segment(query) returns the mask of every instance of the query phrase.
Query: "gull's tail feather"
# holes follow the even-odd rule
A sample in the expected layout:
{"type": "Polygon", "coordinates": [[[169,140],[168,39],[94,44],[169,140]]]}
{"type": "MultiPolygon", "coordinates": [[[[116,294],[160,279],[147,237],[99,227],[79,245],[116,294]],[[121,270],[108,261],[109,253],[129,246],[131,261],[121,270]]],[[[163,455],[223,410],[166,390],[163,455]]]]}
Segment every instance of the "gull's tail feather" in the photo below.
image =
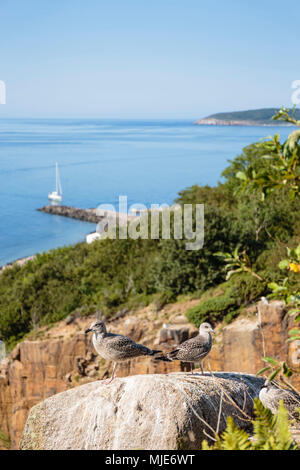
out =
{"type": "Polygon", "coordinates": [[[160,350],[152,350],[150,354],[150,356],[153,356],[157,354],[163,352],[160,350]]]}
{"type": "Polygon", "coordinates": [[[156,356],[155,359],[155,361],[171,362],[173,362],[172,359],[168,358],[170,357],[164,356],[156,356]]]}
{"type": "Polygon", "coordinates": [[[168,353],[168,357],[171,359],[173,359],[173,360],[177,358],[177,354],[179,350],[177,349],[175,349],[173,350],[168,353]]]}

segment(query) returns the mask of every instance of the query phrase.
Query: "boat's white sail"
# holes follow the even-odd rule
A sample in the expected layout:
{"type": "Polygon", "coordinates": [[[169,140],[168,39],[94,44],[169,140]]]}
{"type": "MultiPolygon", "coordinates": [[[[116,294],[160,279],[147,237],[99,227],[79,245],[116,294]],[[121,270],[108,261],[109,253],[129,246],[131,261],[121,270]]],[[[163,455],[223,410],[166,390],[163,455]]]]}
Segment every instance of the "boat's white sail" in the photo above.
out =
{"type": "Polygon", "coordinates": [[[62,187],[59,174],[58,163],[56,163],[56,190],[48,194],[48,198],[53,201],[60,202],[62,201],[62,187]]]}

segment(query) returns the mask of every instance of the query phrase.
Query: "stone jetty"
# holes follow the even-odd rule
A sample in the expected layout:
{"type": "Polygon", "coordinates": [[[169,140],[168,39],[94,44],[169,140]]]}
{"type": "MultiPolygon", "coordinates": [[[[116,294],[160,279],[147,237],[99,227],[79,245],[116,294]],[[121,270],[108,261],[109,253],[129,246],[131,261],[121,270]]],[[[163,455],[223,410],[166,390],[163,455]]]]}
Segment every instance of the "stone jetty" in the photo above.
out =
{"type": "Polygon", "coordinates": [[[125,213],[122,213],[110,211],[100,212],[97,208],[84,209],[63,205],[47,205],[43,207],[36,210],[49,214],[62,216],[79,220],[97,224],[102,221],[105,217],[107,218],[116,216],[117,223],[127,220],[128,222],[132,220],[137,218],[137,215],[129,215],[125,213]]]}
{"type": "Polygon", "coordinates": [[[75,219],[92,223],[98,223],[104,218],[98,214],[96,209],[83,209],[69,206],[61,205],[48,205],[41,208],[37,209],[39,211],[45,213],[67,217],[75,219]]]}

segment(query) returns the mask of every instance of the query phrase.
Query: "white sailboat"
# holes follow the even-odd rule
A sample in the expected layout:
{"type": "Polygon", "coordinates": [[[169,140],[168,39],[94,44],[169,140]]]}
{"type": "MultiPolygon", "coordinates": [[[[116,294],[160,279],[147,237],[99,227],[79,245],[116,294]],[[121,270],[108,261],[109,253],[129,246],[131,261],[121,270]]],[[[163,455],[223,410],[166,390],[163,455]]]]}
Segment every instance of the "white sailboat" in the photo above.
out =
{"type": "Polygon", "coordinates": [[[48,199],[55,202],[61,202],[62,200],[62,188],[60,178],[59,176],[58,163],[56,163],[56,190],[48,194],[48,199]]]}

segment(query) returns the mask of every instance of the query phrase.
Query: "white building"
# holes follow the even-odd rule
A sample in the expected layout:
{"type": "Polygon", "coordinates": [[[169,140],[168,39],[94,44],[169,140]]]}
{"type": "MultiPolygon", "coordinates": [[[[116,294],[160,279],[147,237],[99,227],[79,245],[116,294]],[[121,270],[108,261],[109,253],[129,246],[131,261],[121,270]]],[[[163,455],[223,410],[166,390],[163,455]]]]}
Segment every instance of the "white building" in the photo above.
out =
{"type": "Polygon", "coordinates": [[[86,243],[89,244],[90,244],[97,240],[101,238],[100,234],[96,232],[93,232],[87,235],[86,236],[86,243]]]}

